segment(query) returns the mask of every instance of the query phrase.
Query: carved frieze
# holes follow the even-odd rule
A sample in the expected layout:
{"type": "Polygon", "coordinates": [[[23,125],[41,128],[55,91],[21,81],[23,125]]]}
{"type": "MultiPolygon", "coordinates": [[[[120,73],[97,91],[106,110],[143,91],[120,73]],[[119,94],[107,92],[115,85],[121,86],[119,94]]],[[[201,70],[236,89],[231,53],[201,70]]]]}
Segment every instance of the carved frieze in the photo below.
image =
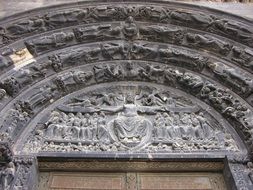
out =
{"type": "Polygon", "coordinates": [[[79,65],[86,64],[91,62],[107,60],[124,59],[157,60],[161,60],[168,64],[180,65],[191,69],[201,71],[205,66],[208,60],[208,58],[195,53],[170,47],[161,47],[157,45],[156,46],[148,43],[132,43],[134,44],[126,43],[117,42],[113,43],[102,43],[99,45],[92,45],[92,49],[87,47],[72,49],[67,52],[58,53],[48,56],[48,61],[43,60],[43,63],[35,63],[20,69],[15,72],[10,76],[0,81],[0,88],[6,91],[8,95],[12,96],[16,96],[21,90],[32,83],[45,78],[48,74],[54,74],[50,71],[50,67],[53,71],[58,72],[62,70],[67,67],[74,65],[79,65]]]}
{"type": "Polygon", "coordinates": [[[39,86],[17,104],[20,109],[14,109],[14,111],[24,116],[24,119],[12,119],[13,115],[10,111],[8,115],[9,119],[5,119],[1,129],[1,131],[15,131],[18,125],[20,130],[26,123],[32,115],[36,113],[43,108],[57,100],[60,97],[76,89],[78,89],[98,83],[118,81],[143,81],[164,84],[181,89],[184,91],[188,92],[202,100],[213,107],[230,121],[236,123],[236,127],[240,127],[245,135],[245,138],[249,140],[249,144],[252,135],[250,131],[251,129],[251,119],[252,114],[245,104],[243,103],[228,90],[223,88],[209,80],[190,72],[187,72],[171,68],[165,65],[151,65],[144,63],[135,64],[128,61],[121,64],[110,63],[112,64],[106,64],[99,66],[94,66],[84,67],[84,70],[79,70],[67,71],[52,79],[50,83],[39,86]],[[10,126],[10,122],[14,124],[10,126]]]}
{"type": "MultiPolygon", "coordinates": [[[[177,45],[185,46],[190,48],[201,49],[205,51],[235,62],[247,68],[252,69],[251,63],[253,58],[251,49],[244,50],[244,48],[234,44],[229,41],[206,34],[200,34],[195,31],[189,32],[183,28],[171,25],[172,26],[156,25],[149,25],[141,23],[136,23],[130,15],[124,22],[118,23],[81,26],[73,29],[73,31],[62,32],[58,32],[48,35],[37,37],[31,40],[28,40],[24,43],[32,55],[37,55],[61,48],[65,48],[76,43],[85,43],[97,41],[114,40],[125,40],[129,41],[136,40],[147,40],[156,42],[171,43],[177,45]]],[[[174,52],[174,55],[179,56],[181,55],[174,52]]]]}
{"type": "MultiPolygon", "coordinates": [[[[82,48],[71,49],[67,52],[62,52],[48,56],[48,61],[43,60],[43,63],[36,63],[22,68],[13,73],[12,75],[4,79],[0,83],[0,87],[10,96],[16,96],[23,89],[39,80],[41,80],[51,75],[55,72],[59,72],[74,65],[75,66],[86,64],[98,61],[111,60],[119,60],[123,59],[132,60],[145,60],[158,61],[166,64],[179,66],[206,74],[205,68],[212,68],[207,70],[210,74],[207,76],[212,76],[216,79],[218,79],[226,85],[233,88],[233,91],[245,97],[249,96],[251,93],[251,75],[239,70],[235,69],[234,74],[225,74],[225,72],[234,70],[220,61],[219,66],[210,66],[213,65],[217,65],[217,63],[213,63],[209,58],[190,51],[173,47],[147,43],[143,42],[127,43],[117,41],[109,43],[93,44],[89,47],[85,46],[82,48]],[[226,82],[224,82],[224,78],[219,75],[226,76],[226,82]],[[217,71],[224,67],[223,71],[217,71]]],[[[117,69],[120,73],[120,66],[117,66],[114,71],[107,72],[107,77],[112,78],[117,77],[117,69]]],[[[97,72],[101,71],[107,67],[102,64],[95,67],[94,70],[96,76],[97,72]]],[[[146,74],[140,71],[140,74],[144,79],[146,74]]],[[[134,70],[131,71],[130,65],[128,74],[134,70]]],[[[59,76],[60,79],[63,76],[59,76]]]]}
{"type": "MultiPolygon", "coordinates": [[[[153,155],[181,155],[190,153],[194,155],[227,156],[236,186],[242,189],[249,189],[253,184],[252,163],[248,162],[248,169],[244,163],[250,161],[248,153],[253,151],[253,114],[252,110],[253,100],[253,82],[252,78],[253,64],[253,34],[252,25],[249,21],[221,13],[205,9],[201,10],[177,3],[167,4],[161,2],[145,3],[103,3],[96,5],[91,4],[64,5],[57,8],[23,14],[19,18],[11,17],[0,21],[0,44],[1,48],[0,63],[0,141],[14,141],[15,154],[35,154],[40,153],[46,155],[69,152],[70,154],[90,156],[133,155],[144,155],[151,159],[153,155]]],[[[10,150],[0,143],[0,189],[35,189],[34,183],[30,187],[30,180],[34,181],[36,166],[33,158],[17,157],[12,155],[10,150]]],[[[160,165],[154,164],[153,168],[159,168],[160,165]]],[[[45,167],[53,166],[47,163],[45,167]]],[[[201,163],[196,163],[192,168],[201,163]]]]}
{"type": "MultiPolygon", "coordinates": [[[[1,27],[1,40],[2,44],[6,44],[25,35],[29,35],[54,29],[86,23],[92,23],[106,21],[125,20],[130,17],[140,21],[159,22],[168,24],[181,25],[210,32],[227,37],[252,47],[253,45],[252,32],[252,28],[241,22],[217,16],[212,15],[208,13],[193,11],[190,12],[184,9],[170,8],[163,5],[162,6],[148,5],[124,5],[119,5],[90,6],[79,8],[74,8],[67,10],[60,10],[32,17],[17,21],[11,22],[7,25],[1,27]]],[[[128,26],[129,28],[133,27],[129,18],[128,26]]],[[[131,28],[131,32],[136,33],[131,28]]]]}

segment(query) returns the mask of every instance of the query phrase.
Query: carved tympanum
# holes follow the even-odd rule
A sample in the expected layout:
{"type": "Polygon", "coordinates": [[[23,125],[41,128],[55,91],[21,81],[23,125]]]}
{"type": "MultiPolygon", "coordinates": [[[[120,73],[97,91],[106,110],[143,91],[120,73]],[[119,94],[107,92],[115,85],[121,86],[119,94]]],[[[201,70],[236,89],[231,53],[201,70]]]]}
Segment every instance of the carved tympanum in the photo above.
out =
{"type": "Polygon", "coordinates": [[[94,151],[131,151],[158,152],[163,151],[167,152],[188,151],[217,151],[221,150],[232,151],[237,151],[238,147],[235,142],[232,135],[212,116],[202,108],[185,97],[155,87],[123,85],[98,89],[72,98],[63,104],[57,106],[48,117],[42,126],[39,124],[35,131],[35,136],[30,138],[24,148],[24,151],[94,151]]]}
{"type": "MultiPolygon", "coordinates": [[[[114,4],[110,2],[69,4],[43,10],[38,10],[11,16],[0,21],[0,137],[1,141],[12,141],[15,154],[39,154],[48,156],[52,152],[71,152],[71,156],[76,152],[88,157],[92,156],[102,158],[121,155],[129,158],[133,155],[163,158],[168,152],[173,160],[175,155],[184,158],[190,156],[195,158],[228,156],[228,163],[238,189],[248,189],[244,175],[249,178],[248,182],[252,186],[252,165],[250,161],[247,168],[238,162],[245,162],[253,148],[253,114],[252,110],[253,100],[253,36],[252,23],[248,20],[219,12],[178,3],[148,2],[119,2],[114,4]]],[[[34,189],[30,182],[34,176],[36,164],[24,155],[19,159],[9,155],[4,146],[1,146],[0,189],[34,189]]]]}

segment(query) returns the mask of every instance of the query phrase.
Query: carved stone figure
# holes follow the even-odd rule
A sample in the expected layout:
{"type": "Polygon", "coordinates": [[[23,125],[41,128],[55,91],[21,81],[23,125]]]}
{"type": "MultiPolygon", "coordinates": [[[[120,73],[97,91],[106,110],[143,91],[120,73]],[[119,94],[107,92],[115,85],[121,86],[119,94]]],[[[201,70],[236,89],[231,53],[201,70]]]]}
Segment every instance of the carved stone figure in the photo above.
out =
{"type": "Polygon", "coordinates": [[[7,32],[6,29],[2,27],[0,27],[0,46],[8,43],[11,41],[16,39],[16,37],[12,36],[13,35],[8,34],[8,30],[7,32]]]}
{"type": "Polygon", "coordinates": [[[252,35],[253,33],[252,29],[242,23],[228,20],[226,19],[216,19],[215,21],[211,23],[210,27],[208,28],[209,30],[214,32],[215,33],[221,34],[227,36],[232,36],[230,37],[240,42],[242,42],[252,47],[253,43],[252,35]]]}
{"type": "Polygon", "coordinates": [[[182,23],[186,25],[188,24],[189,25],[193,26],[204,27],[204,28],[208,26],[212,23],[213,20],[212,15],[202,14],[204,13],[192,12],[188,12],[181,10],[172,10],[168,16],[172,19],[172,22],[178,23],[182,23]]]}
{"type": "Polygon", "coordinates": [[[120,30],[121,30],[119,26],[114,27],[110,24],[104,24],[106,25],[93,26],[78,28],[73,29],[73,31],[77,40],[81,42],[84,41],[99,40],[103,40],[107,38],[109,39],[112,38],[120,38],[120,30]]]}
{"type": "Polygon", "coordinates": [[[106,127],[106,116],[104,112],[101,112],[98,118],[97,134],[96,135],[98,140],[101,142],[108,144],[110,141],[110,136],[107,128],[106,127]]]}
{"type": "Polygon", "coordinates": [[[203,87],[204,83],[203,79],[200,77],[191,73],[185,73],[181,76],[176,77],[178,78],[178,82],[187,87],[191,90],[190,91],[194,92],[198,92],[203,87]]]}
{"type": "Polygon", "coordinates": [[[43,19],[39,18],[31,18],[33,19],[21,21],[13,24],[7,27],[6,30],[12,35],[17,36],[26,34],[34,32],[45,31],[47,30],[45,25],[45,21],[43,19]]]}
{"type": "Polygon", "coordinates": [[[47,25],[48,26],[51,28],[57,28],[63,25],[71,25],[80,23],[85,22],[83,23],[87,22],[86,20],[88,13],[89,12],[85,9],[70,9],[72,10],[67,10],[59,12],[52,12],[48,14],[45,15],[44,18],[47,25]]]}
{"type": "Polygon", "coordinates": [[[63,66],[62,63],[62,62],[59,56],[57,55],[53,55],[48,57],[49,61],[50,66],[51,65],[55,72],[57,72],[61,70],[63,66]]]}
{"type": "Polygon", "coordinates": [[[99,106],[113,106],[117,105],[117,100],[120,98],[116,95],[118,94],[111,93],[107,93],[109,94],[97,94],[96,100],[94,101],[96,101],[96,105],[99,106]]]}
{"type": "Polygon", "coordinates": [[[10,142],[6,141],[8,139],[3,139],[1,135],[0,140],[1,138],[0,147],[0,161],[3,162],[9,162],[11,161],[13,157],[13,153],[11,149],[10,142]]]}
{"type": "Polygon", "coordinates": [[[190,115],[186,113],[181,113],[179,114],[180,120],[180,124],[179,128],[180,134],[182,138],[182,139],[187,140],[189,140],[190,139],[192,135],[192,131],[191,124],[190,115]]]}
{"type": "Polygon", "coordinates": [[[73,77],[74,81],[78,84],[85,83],[90,80],[93,76],[93,73],[91,72],[76,71],[75,73],[74,71],[73,77]]]}
{"type": "Polygon", "coordinates": [[[149,59],[154,60],[158,55],[158,47],[156,46],[150,46],[150,44],[134,43],[130,48],[130,52],[129,50],[130,55],[129,55],[128,59],[149,59]]]}
{"type": "Polygon", "coordinates": [[[209,35],[204,34],[206,35],[194,34],[188,33],[187,36],[187,40],[190,45],[193,45],[199,47],[219,53],[223,55],[227,55],[231,49],[231,45],[230,44],[223,41],[219,39],[217,39],[209,35]]]}
{"type": "Polygon", "coordinates": [[[57,73],[59,71],[64,67],[81,64],[85,64],[88,62],[93,61],[97,59],[97,55],[100,51],[100,48],[92,48],[92,50],[90,49],[84,48],[81,48],[77,49],[71,49],[70,51],[53,55],[48,57],[49,59],[49,63],[57,73]]]}
{"type": "Polygon", "coordinates": [[[174,113],[170,112],[168,113],[164,113],[163,115],[165,119],[165,137],[169,139],[177,138],[179,135],[178,136],[178,131],[176,130],[176,126],[174,124],[174,120],[176,119],[174,113]]]}
{"type": "Polygon", "coordinates": [[[41,87],[40,88],[26,100],[23,103],[23,107],[27,109],[32,111],[33,110],[38,106],[41,105],[39,106],[43,105],[54,97],[57,91],[57,88],[53,86],[47,85],[41,87]]]}
{"type": "Polygon", "coordinates": [[[154,131],[156,135],[155,134],[156,138],[160,139],[164,139],[166,136],[165,119],[161,114],[162,113],[157,113],[155,117],[154,125],[155,129],[154,131]]]}
{"type": "Polygon", "coordinates": [[[117,65],[103,65],[101,66],[94,66],[93,68],[96,81],[106,81],[123,77],[122,68],[121,66],[117,65]]]}
{"type": "Polygon", "coordinates": [[[45,76],[45,74],[42,69],[38,71],[35,67],[30,67],[32,68],[22,69],[22,68],[17,71],[14,76],[15,76],[15,78],[19,83],[21,87],[23,87],[30,83],[34,82],[37,79],[45,76]]]}
{"type": "Polygon", "coordinates": [[[202,125],[201,126],[202,122],[198,117],[202,118],[203,114],[201,111],[197,116],[195,113],[191,113],[190,116],[191,123],[192,127],[192,134],[191,134],[193,138],[200,139],[204,138],[204,134],[208,134],[205,136],[210,139],[209,132],[211,129],[210,130],[208,125],[206,130],[202,125]]]}
{"type": "Polygon", "coordinates": [[[3,128],[9,136],[12,136],[16,131],[20,130],[21,126],[23,126],[27,121],[29,117],[29,110],[22,109],[24,108],[20,105],[23,105],[19,102],[16,102],[18,103],[14,104],[14,108],[9,110],[7,114],[7,116],[4,122],[4,127],[6,128],[3,128]],[[19,127],[19,128],[17,127],[18,125],[19,127]]]}
{"type": "Polygon", "coordinates": [[[248,175],[252,183],[253,183],[253,163],[252,162],[248,162],[247,165],[247,166],[249,170],[249,171],[248,175]]]}
{"type": "Polygon", "coordinates": [[[220,78],[221,78],[223,82],[225,82],[231,86],[236,90],[245,95],[243,96],[247,96],[252,93],[253,87],[253,81],[250,77],[245,76],[245,74],[237,70],[239,69],[235,69],[227,66],[221,63],[217,62],[218,63],[210,63],[208,66],[212,71],[216,75],[220,78]]]}
{"type": "Polygon", "coordinates": [[[125,65],[125,68],[123,73],[124,77],[124,78],[134,80],[132,79],[137,79],[139,76],[140,68],[133,66],[135,65],[131,62],[127,62],[125,65]]]}
{"type": "Polygon", "coordinates": [[[203,132],[204,137],[208,137],[207,138],[212,136],[211,131],[212,127],[211,126],[209,122],[208,124],[208,122],[205,118],[202,112],[200,112],[197,117],[198,120],[200,124],[201,128],[203,132]]]}
{"type": "Polygon", "coordinates": [[[208,82],[205,82],[203,87],[200,92],[200,96],[203,98],[208,98],[210,93],[216,90],[217,88],[213,83],[206,81],[208,82]]]}
{"type": "Polygon", "coordinates": [[[57,76],[55,80],[55,82],[59,89],[63,90],[64,91],[68,88],[66,87],[72,85],[77,84],[85,84],[89,81],[90,81],[93,76],[93,73],[89,71],[86,72],[77,70],[78,71],[71,71],[57,76]]]}
{"type": "Polygon", "coordinates": [[[177,42],[181,42],[183,39],[183,31],[182,29],[177,27],[173,28],[165,26],[153,25],[149,26],[141,26],[140,29],[140,34],[143,35],[144,38],[152,39],[152,40],[154,39],[158,41],[167,42],[173,42],[173,43],[177,42]]]}
{"type": "Polygon", "coordinates": [[[0,55],[0,69],[4,69],[6,67],[11,66],[9,65],[13,64],[11,60],[7,57],[0,55]]]}
{"type": "Polygon", "coordinates": [[[183,65],[181,66],[189,68],[193,70],[202,71],[204,67],[208,61],[208,58],[206,57],[200,56],[199,54],[191,53],[191,52],[179,49],[169,47],[167,48],[159,48],[159,51],[158,49],[160,59],[164,61],[166,63],[178,65],[183,65]]]}
{"type": "Polygon", "coordinates": [[[53,112],[50,116],[50,118],[46,124],[45,125],[47,126],[46,135],[49,137],[54,137],[55,135],[55,131],[57,127],[56,124],[58,124],[63,121],[65,120],[62,120],[59,113],[57,112],[53,112]]]}
{"type": "Polygon", "coordinates": [[[6,91],[4,89],[0,89],[0,100],[2,100],[6,95],[6,91]]]}
{"type": "Polygon", "coordinates": [[[166,103],[171,106],[175,106],[174,101],[173,103],[169,102],[169,99],[165,98],[160,96],[159,92],[157,92],[153,91],[153,92],[149,94],[145,94],[145,93],[141,95],[138,99],[142,99],[141,100],[142,105],[147,106],[161,106],[165,104],[166,103]]]}
{"type": "Polygon", "coordinates": [[[146,65],[145,68],[143,68],[139,69],[139,74],[141,78],[152,81],[157,81],[162,77],[164,73],[164,69],[163,69],[158,66],[146,65]]]}
{"type": "Polygon", "coordinates": [[[122,31],[126,38],[130,38],[131,39],[137,36],[138,34],[138,30],[137,26],[134,22],[134,18],[131,16],[129,16],[126,20],[124,24],[123,25],[122,31]]]}
{"type": "Polygon", "coordinates": [[[102,110],[107,111],[118,112],[122,110],[119,114],[116,119],[115,119],[110,123],[111,129],[110,133],[112,137],[115,141],[118,141],[128,147],[132,147],[132,146],[136,148],[140,146],[142,146],[148,141],[151,136],[152,128],[152,123],[148,120],[143,117],[139,116],[137,112],[138,111],[138,107],[134,104],[134,97],[130,95],[128,95],[125,100],[125,103],[123,107],[119,107],[116,109],[103,109],[102,107],[102,110]]]}
{"type": "Polygon", "coordinates": [[[74,34],[71,32],[67,33],[61,32],[57,32],[59,33],[54,33],[50,35],[46,36],[39,37],[32,40],[26,41],[25,44],[27,48],[33,55],[37,55],[43,52],[59,48],[66,45],[74,39],[74,34]]]}
{"type": "Polygon", "coordinates": [[[249,67],[252,71],[253,67],[253,52],[249,49],[243,49],[239,47],[235,46],[233,46],[232,51],[233,55],[231,59],[246,67],[249,67]]]}
{"type": "Polygon", "coordinates": [[[21,88],[21,87],[20,83],[15,79],[17,78],[11,77],[8,78],[4,80],[5,81],[0,82],[0,87],[1,87],[6,90],[6,91],[9,95],[13,96],[17,94],[21,88]]]}
{"type": "Polygon", "coordinates": [[[9,164],[8,162],[4,170],[0,171],[1,185],[3,190],[9,190],[10,188],[10,186],[13,180],[14,180],[15,172],[15,166],[13,162],[9,162],[9,164]]]}
{"type": "Polygon", "coordinates": [[[111,43],[107,43],[105,44],[101,44],[100,49],[101,47],[102,56],[110,60],[116,59],[120,59],[125,58],[123,59],[129,58],[129,53],[130,49],[127,44],[111,43]]]}

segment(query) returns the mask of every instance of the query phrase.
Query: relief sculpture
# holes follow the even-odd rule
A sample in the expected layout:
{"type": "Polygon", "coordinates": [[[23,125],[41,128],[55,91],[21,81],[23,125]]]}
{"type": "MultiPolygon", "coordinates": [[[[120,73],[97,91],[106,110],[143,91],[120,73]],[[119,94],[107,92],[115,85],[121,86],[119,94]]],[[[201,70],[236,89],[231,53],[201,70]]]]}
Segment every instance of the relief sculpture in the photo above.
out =
{"type": "Polygon", "coordinates": [[[195,34],[188,33],[186,37],[188,44],[205,49],[219,53],[222,55],[226,55],[230,52],[231,48],[231,45],[228,43],[206,34],[205,35],[195,34]]]}
{"type": "Polygon", "coordinates": [[[217,63],[210,63],[209,62],[208,67],[214,74],[214,75],[221,79],[224,83],[226,83],[239,93],[246,97],[250,95],[252,93],[253,89],[253,80],[248,76],[244,73],[242,73],[236,69],[233,68],[225,65],[219,62],[215,62],[217,63]]]}
{"type": "Polygon", "coordinates": [[[73,33],[69,32],[70,33],[58,32],[60,33],[55,33],[51,35],[40,37],[36,39],[36,38],[32,40],[26,41],[25,44],[30,53],[34,55],[38,55],[41,52],[45,52],[49,50],[60,48],[61,46],[65,46],[68,43],[72,41],[73,41],[74,35],[73,33]]]}
{"type": "MultiPolygon", "coordinates": [[[[248,140],[252,137],[248,134],[251,127],[251,112],[241,101],[231,94],[230,90],[223,88],[201,76],[189,71],[189,72],[164,65],[152,64],[142,62],[138,63],[128,60],[118,64],[110,63],[92,66],[90,65],[83,67],[84,69],[76,69],[63,72],[54,78],[50,83],[39,86],[35,89],[26,97],[20,100],[17,105],[19,108],[17,113],[22,115],[21,120],[17,119],[10,119],[14,116],[9,113],[4,121],[4,126],[1,131],[9,132],[10,135],[15,134],[23,127],[33,114],[56,100],[63,95],[72,91],[98,83],[121,81],[141,81],[168,85],[182,90],[200,99],[215,108],[219,113],[228,118],[244,131],[248,140]]],[[[130,108],[138,112],[133,112],[136,122],[142,126],[143,115],[150,115],[152,119],[144,122],[147,129],[153,128],[152,133],[161,134],[161,131],[167,131],[167,127],[156,130],[154,122],[155,113],[159,112],[163,117],[167,117],[166,112],[170,117],[170,112],[174,112],[174,117],[189,117],[188,114],[179,114],[178,108],[172,106],[176,103],[170,98],[162,96],[159,98],[158,92],[152,91],[148,93],[141,94],[141,99],[139,100],[140,93],[132,93],[134,103],[130,107],[124,105],[127,95],[110,92],[84,98],[75,98],[75,102],[70,103],[69,108],[64,105],[59,106],[64,113],[84,113],[100,115],[102,111],[104,116],[112,115],[119,116],[112,119],[110,126],[119,126],[119,123],[126,126],[131,126],[133,121],[129,122],[123,118],[128,118],[124,112],[130,108]],[[118,103],[119,99],[121,99],[121,103],[118,103]]],[[[116,127],[108,127],[108,121],[106,121],[106,127],[101,127],[100,130],[105,133],[106,138],[102,138],[107,142],[115,141],[116,144],[121,145],[120,149],[129,147],[119,141],[119,139],[114,133],[106,130],[116,127]]],[[[249,90],[251,83],[247,78],[240,78],[232,69],[225,72],[228,77],[232,77],[246,86],[249,90]]],[[[195,134],[186,138],[195,138],[199,137],[204,138],[202,134],[210,132],[199,131],[197,126],[189,134],[195,134]]],[[[214,74],[219,74],[219,66],[211,67],[212,63],[208,63],[208,68],[213,69],[214,74]]],[[[190,111],[185,108],[179,108],[187,113],[193,112],[197,115],[201,114],[200,112],[190,111]]],[[[190,121],[198,121],[201,117],[196,118],[191,114],[190,121]]],[[[144,144],[146,137],[141,137],[138,144],[144,144]]],[[[188,129],[180,127],[179,131],[188,131],[188,129]]],[[[75,137],[82,137],[80,130],[75,137]]],[[[79,131],[77,127],[71,131],[79,131]]],[[[157,139],[162,138],[157,134],[157,139]]],[[[188,121],[183,118],[182,122],[188,121]]],[[[174,134],[173,130],[168,132],[174,134]]],[[[229,140],[229,135],[225,135],[229,140]]],[[[39,136],[38,139],[44,139],[39,136]]],[[[6,85],[4,89],[8,89],[6,85]]],[[[7,93],[12,92],[6,90],[7,93]]],[[[97,134],[94,136],[102,136],[97,134]]],[[[28,76],[28,81],[31,80],[28,76]]],[[[167,137],[171,135],[164,135],[167,137]]],[[[18,81],[24,83],[20,80],[18,81]]]]}
{"type": "Polygon", "coordinates": [[[231,59],[234,61],[247,68],[251,68],[249,69],[253,70],[253,51],[247,48],[245,49],[241,48],[237,46],[234,46],[232,49],[232,54],[231,59]]]}
{"type": "MultiPolygon", "coordinates": [[[[179,9],[157,6],[130,5],[130,4],[126,6],[124,5],[108,5],[95,7],[91,6],[84,8],[74,8],[67,10],[59,10],[54,12],[50,12],[43,15],[34,16],[30,18],[26,18],[22,20],[12,22],[6,26],[0,28],[1,30],[0,35],[2,39],[2,44],[6,44],[20,38],[25,35],[32,34],[40,32],[49,31],[54,29],[86,23],[92,23],[104,21],[108,22],[125,20],[125,24],[123,32],[129,39],[136,35],[137,30],[132,21],[134,19],[144,21],[163,23],[168,24],[181,25],[206,31],[234,39],[239,42],[243,43],[252,47],[252,29],[243,23],[232,19],[225,19],[221,17],[217,17],[211,14],[204,12],[197,12],[195,11],[189,12],[183,9],[179,9]]],[[[159,27],[155,30],[159,32],[159,27]]]]}
{"type": "Polygon", "coordinates": [[[109,39],[115,37],[117,40],[117,37],[120,38],[120,27],[112,27],[112,25],[110,24],[105,24],[103,25],[95,26],[81,27],[73,29],[76,39],[80,42],[84,41],[99,40],[104,40],[102,39],[107,38],[109,39]]]}
{"type": "Polygon", "coordinates": [[[14,180],[15,174],[16,173],[15,166],[13,162],[10,162],[6,164],[5,168],[3,168],[0,172],[0,181],[1,181],[0,185],[1,189],[5,190],[9,190],[11,189],[11,185],[14,180]]]}
{"type": "Polygon", "coordinates": [[[154,152],[165,151],[170,152],[183,150],[184,151],[192,150],[197,151],[217,151],[221,150],[234,151],[238,150],[232,135],[225,131],[221,124],[199,106],[195,105],[190,101],[182,97],[175,96],[170,92],[149,87],[121,86],[104,89],[103,93],[97,90],[75,97],[67,103],[60,105],[53,111],[44,125],[37,127],[36,133],[27,143],[25,147],[27,151],[84,151],[134,151],[154,152]]]}
{"type": "MultiPolygon", "coordinates": [[[[91,171],[94,167],[84,162],[75,162],[72,158],[87,158],[129,159],[141,159],[162,161],[165,157],[179,163],[166,165],[166,169],[159,163],[151,163],[151,168],[136,163],[134,170],[148,171],[156,166],[155,170],[178,170],[219,171],[224,170],[224,175],[229,178],[234,189],[251,187],[253,183],[253,168],[251,152],[253,152],[253,50],[253,35],[252,24],[249,20],[217,11],[179,3],[151,2],[116,2],[102,1],[97,4],[92,2],[80,2],[34,10],[14,15],[0,20],[0,171],[0,189],[35,189],[39,164],[40,169],[71,169],[81,167],[91,171]],[[6,142],[10,143],[10,149],[6,150],[1,146],[6,142]],[[67,161],[57,162],[62,155],[67,161]],[[214,158],[217,163],[205,162],[214,158]],[[56,162],[51,162],[51,156],[57,158],[56,162]],[[194,163],[200,159],[202,163],[194,163]],[[187,161],[182,166],[181,161],[187,161]]],[[[103,162],[97,169],[111,171],[113,165],[103,162]]],[[[118,163],[120,170],[126,167],[118,163]]],[[[216,177],[212,183],[216,183],[216,177]]]]}

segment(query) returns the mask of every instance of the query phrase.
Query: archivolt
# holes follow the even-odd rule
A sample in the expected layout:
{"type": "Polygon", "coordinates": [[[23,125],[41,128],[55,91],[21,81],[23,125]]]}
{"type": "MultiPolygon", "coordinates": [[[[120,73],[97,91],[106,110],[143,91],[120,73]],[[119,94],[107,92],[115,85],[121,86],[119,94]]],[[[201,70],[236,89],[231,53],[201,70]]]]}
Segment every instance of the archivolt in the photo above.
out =
{"type": "Polygon", "coordinates": [[[109,83],[115,81],[141,81],[166,85],[176,88],[191,94],[211,106],[236,129],[242,139],[251,148],[253,119],[252,113],[253,67],[253,30],[251,21],[231,15],[212,10],[176,3],[166,3],[155,1],[147,4],[130,2],[126,5],[122,2],[115,5],[107,3],[88,2],[80,4],[71,4],[33,11],[6,18],[0,21],[1,29],[0,39],[2,55],[0,61],[1,75],[0,103],[1,132],[4,138],[10,138],[15,142],[22,138],[22,131],[26,132],[25,128],[32,119],[54,101],[76,90],[100,83],[109,83]],[[98,78],[93,69],[98,68],[111,71],[111,75],[98,78]],[[72,82],[67,82],[68,77],[73,78],[72,82]],[[78,79],[79,74],[83,75],[81,79],[78,79]]]}

